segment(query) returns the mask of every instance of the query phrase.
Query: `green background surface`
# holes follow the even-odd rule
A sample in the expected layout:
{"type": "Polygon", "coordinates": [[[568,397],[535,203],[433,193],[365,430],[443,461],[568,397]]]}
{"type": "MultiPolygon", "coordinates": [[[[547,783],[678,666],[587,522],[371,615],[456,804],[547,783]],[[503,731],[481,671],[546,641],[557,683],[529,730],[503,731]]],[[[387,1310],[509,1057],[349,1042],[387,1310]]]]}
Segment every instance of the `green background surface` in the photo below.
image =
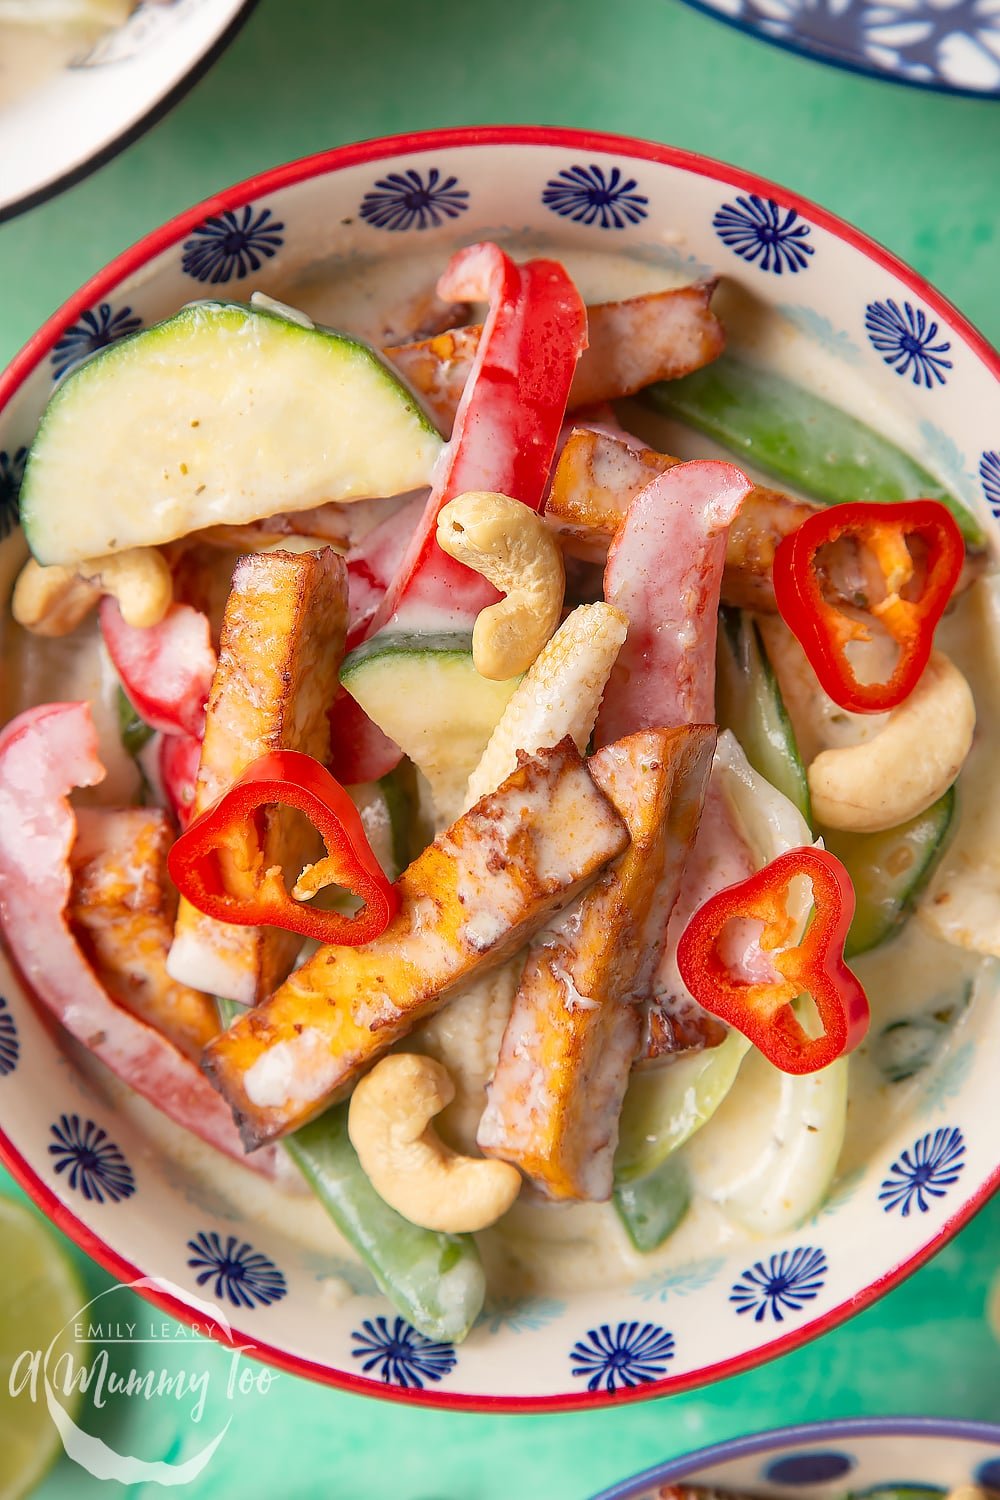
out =
{"type": "MultiPolygon", "coordinates": [[[[995,341],[1000,341],[1000,105],[909,90],[830,69],[770,48],[668,0],[504,0],[504,4],[408,0],[264,0],[222,60],[168,118],[111,164],[56,200],[0,228],[0,363],[4,363],[65,296],[116,252],[166,218],[227,183],[296,156],[367,136],[439,126],[492,122],[539,122],[625,132],[687,147],[765,174],[852,220],[925,274],[995,341]]],[[[592,1413],[513,1418],[408,1410],[323,1389],[281,1374],[268,1393],[233,1403],[231,1427],[206,1472],[182,1493],[202,1500],[508,1500],[577,1500],[649,1464],[716,1440],[776,1424],[838,1416],[901,1413],[1000,1419],[1000,1350],[984,1320],[987,1289],[1000,1264],[1000,1201],[994,1201],[962,1235],[906,1284],[839,1330],[770,1366],[686,1396],[592,1413]]],[[[181,1415],[163,1403],[114,1405],[102,1415],[102,1432],[119,1449],[151,1458],[186,1456],[192,1435],[181,1415]]],[[[64,1460],[38,1493],[45,1500],[77,1500],[141,1492],[95,1482],[64,1460]]],[[[224,1385],[229,1355],[204,1342],[192,1348],[192,1359],[224,1385]]],[[[96,1292],[108,1279],[89,1266],[88,1283],[96,1292]]]]}

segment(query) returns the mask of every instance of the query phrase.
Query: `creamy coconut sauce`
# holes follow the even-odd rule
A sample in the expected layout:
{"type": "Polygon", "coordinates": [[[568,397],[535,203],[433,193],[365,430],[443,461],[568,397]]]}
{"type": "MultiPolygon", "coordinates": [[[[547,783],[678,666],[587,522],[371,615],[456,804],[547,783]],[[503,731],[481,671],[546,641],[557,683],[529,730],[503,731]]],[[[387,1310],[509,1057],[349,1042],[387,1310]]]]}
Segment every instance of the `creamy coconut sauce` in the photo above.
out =
{"type": "Polygon", "coordinates": [[[34,92],[85,51],[108,29],[124,22],[133,6],[130,0],[0,0],[0,111],[10,107],[34,92]]]}
{"type": "MultiPolygon", "coordinates": [[[[690,1212],[662,1247],[649,1255],[634,1251],[610,1205],[547,1206],[526,1191],[500,1224],[479,1237],[493,1294],[598,1289],[725,1250],[769,1223],[721,1207],[720,1178],[754,1196],[753,1180],[773,1143],[761,1138],[760,1120],[770,1118],[782,1085],[751,1052],[721,1109],[680,1151],[695,1190],[690,1212]]],[[[965,1042],[971,1014],[991,999],[997,962],[947,944],[916,916],[892,942],[854,962],[872,1003],[872,1032],[843,1068],[848,1090],[846,1130],[833,1189],[861,1168],[925,1087],[926,1072],[902,1083],[888,1083],[873,1060],[877,1039],[887,1024],[952,1006],[955,1019],[931,1066],[939,1069],[965,1042]]],[[[354,1256],[290,1167],[276,1185],[217,1155],[115,1082],[73,1046],[94,1085],[141,1126],[152,1161],[193,1201],[224,1218],[260,1220],[330,1261],[323,1298],[333,1304],[349,1294],[351,1278],[336,1269],[354,1256]]],[[[119,744],[114,707],[114,678],[92,626],[63,641],[40,640],[6,622],[0,707],[4,719],[35,702],[83,697],[93,702],[108,779],[86,797],[107,804],[129,799],[137,787],[137,773],[119,744]]],[[[415,294],[432,285],[443,258],[438,252],[386,264],[356,259],[263,287],[322,322],[379,342],[406,337],[405,316],[415,294]]],[[[517,980],[516,962],[479,981],[403,1044],[441,1059],[456,1078],[457,1097],[438,1122],[446,1139],[464,1150],[471,1147],[517,980]]],[[[920,436],[904,417],[790,323],[773,314],[764,315],[729,287],[716,303],[730,332],[730,347],[744,347],[756,359],[863,417],[917,456],[920,436]]],[[[1000,653],[1000,611],[982,606],[981,585],[963,598],[941,629],[942,644],[972,683],[979,711],[980,739],[969,767],[969,796],[960,777],[961,841],[981,814],[996,733],[1000,733],[1000,675],[989,669],[1000,653]]],[[[514,253],[559,253],[588,301],[610,300],[689,281],[692,275],[649,263],[517,241],[514,253]]],[[[651,441],[685,457],[713,456],[712,443],[643,412],[634,425],[651,441]]],[[[807,1217],[817,1207],[806,1183],[781,1179],[781,1163],[771,1161],[769,1190],[779,1198],[765,1208],[790,1215],[801,1197],[807,1217]]],[[[7,547],[0,582],[7,588],[19,558],[7,547]]],[[[840,723],[830,731],[829,742],[844,732],[840,723]]]]}

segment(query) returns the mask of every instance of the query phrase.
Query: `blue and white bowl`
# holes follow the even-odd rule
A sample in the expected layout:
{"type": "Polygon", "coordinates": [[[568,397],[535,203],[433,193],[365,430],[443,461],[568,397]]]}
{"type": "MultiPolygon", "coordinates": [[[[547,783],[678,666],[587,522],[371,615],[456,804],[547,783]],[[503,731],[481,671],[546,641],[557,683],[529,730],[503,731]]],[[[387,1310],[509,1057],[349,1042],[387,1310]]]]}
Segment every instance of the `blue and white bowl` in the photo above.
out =
{"type": "MultiPolygon", "coordinates": [[[[359,1267],[319,1256],[248,1207],[248,1194],[213,1195],[138,1116],[121,1112],[112,1093],[38,1013],[17,974],[0,961],[0,1149],[11,1169],[50,1217],[121,1279],[162,1278],[145,1293],[180,1317],[203,1319],[189,1298],[214,1298],[231,1316],[237,1341],[282,1367],[356,1391],[437,1405],[533,1410],[584,1407],[685,1389],[756,1365],[833,1327],[907,1276],[964,1224],[997,1183],[996,1080],[1000,1073],[1000,1013],[995,992],[978,994],[963,1021],[966,1040],[947,1066],[920,1075],[909,1107],[874,1144],[864,1168],[842,1183],[822,1212],[795,1231],[746,1240],[614,1288],[494,1304],[461,1348],[430,1344],[394,1314],[359,1267]]],[[[0,516],[10,535],[0,551],[0,569],[8,579],[24,552],[15,524],[17,483],[26,448],[54,382],[75,359],[206,294],[248,295],[255,287],[280,295],[318,270],[427,253],[439,263],[460,244],[494,236],[514,246],[543,242],[552,253],[612,249],[691,278],[712,268],[739,285],[753,302],[800,331],[828,372],[834,399],[860,382],[922,433],[921,460],[957,490],[990,530],[1000,509],[1000,358],[942,297],[882,248],[812,204],[736,169],[655,144],[554,129],[489,127],[362,143],[283,167],[228,190],[157,230],[94,277],[40,330],[0,379],[0,516]]]]}
{"type": "Polygon", "coordinates": [[[732,1440],[655,1467],[596,1495],[593,1500],[663,1500],[664,1489],[677,1482],[755,1495],[766,1500],[844,1500],[845,1495],[876,1497],[881,1491],[902,1491],[915,1500],[935,1500],[961,1485],[977,1485],[990,1490],[1000,1489],[1000,1428],[991,1424],[921,1418],[878,1418],[827,1422],[797,1426],[732,1440]]]}

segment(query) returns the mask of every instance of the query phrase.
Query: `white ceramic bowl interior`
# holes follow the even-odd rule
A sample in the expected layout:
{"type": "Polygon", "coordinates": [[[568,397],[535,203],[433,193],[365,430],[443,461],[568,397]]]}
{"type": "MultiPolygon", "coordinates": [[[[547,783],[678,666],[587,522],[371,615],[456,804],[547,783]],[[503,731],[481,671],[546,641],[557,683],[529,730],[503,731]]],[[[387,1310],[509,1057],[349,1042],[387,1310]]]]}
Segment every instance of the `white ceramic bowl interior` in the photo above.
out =
{"type": "Polygon", "coordinates": [[[126,23],[89,46],[81,46],[68,65],[45,77],[37,87],[0,111],[0,219],[7,218],[47,198],[103,163],[150,125],[192,84],[224,47],[255,0],[142,0],[126,23]]]}
{"type": "MultiPolygon", "coordinates": [[[[278,1225],[258,1223],[241,1193],[220,1199],[125,1116],[37,1012],[9,967],[0,965],[0,1107],[9,1164],[53,1218],[123,1279],[142,1272],[174,1283],[158,1300],[179,1313],[198,1290],[232,1309],[240,1340],[280,1365],[356,1390],[434,1404],[558,1408],[677,1390],[745,1368],[822,1332],[887,1289],[945,1241],[984,1200],[996,1179],[995,1098],[1000,1066],[1000,1020],[995,993],[977,993],[948,1066],[922,1074],[913,1103],[818,1215],[799,1229],[676,1265],[625,1287],[494,1304],[461,1348],[431,1347],[399,1320],[358,1267],[305,1250],[278,1225]],[[261,1282],[254,1273],[267,1262],[281,1274],[261,1282]]],[[[578,133],[497,127],[363,144],[290,166],[235,188],[166,226],[101,273],[52,319],[0,380],[0,468],[10,491],[54,378],[67,361],[206,293],[241,297],[257,286],[279,295],[302,279],[376,258],[447,252],[484,236],[559,250],[608,249],[662,265],[675,278],[715,269],[806,334],[838,392],[864,387],[916,422],[923,439],[922,458],[993,528],[989,501],[1000,508],[996,356],[941,298],[889,255],[818,209],[736,170],[657,146],[578,133]],[[865,313],[876,303],[901,319],[900,351],[891,361],[870,342],[865,313]],[[914,380],[927,362],[905,360],[905,331],[919,316],[940,378],[914,380]],[[725,204],[744,218],[746,234],[729,246],[713,224],[725,204]]],[[[16,533],[4,545],[8,577],[21,542],[16,533]]]]}
{"type": "Polygon", "coordinates": [[[932,1500],[965,1483],[995,1490],[1000,1483],[1000,1428],[982,1423],[940,1421],[932,1418],[881,1418],[810,1424],[733,1440],[658,1466],[601,1493],[593,1500],[662,1500],[664,1487],[676,1482],[748,1493],[769,1500],[844,1500],[845,1495],[864,1496],[888,1488],[932,1500]]]}

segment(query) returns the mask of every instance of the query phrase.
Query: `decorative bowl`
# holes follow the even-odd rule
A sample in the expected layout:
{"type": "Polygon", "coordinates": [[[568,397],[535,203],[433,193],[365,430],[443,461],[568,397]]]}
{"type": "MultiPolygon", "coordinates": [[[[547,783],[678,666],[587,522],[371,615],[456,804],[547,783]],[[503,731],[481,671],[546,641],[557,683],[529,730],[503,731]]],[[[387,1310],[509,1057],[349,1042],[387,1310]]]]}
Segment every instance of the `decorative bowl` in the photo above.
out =
{"type": "Polygon", "coordinates": [[[698,9],[761,40],[812,59],[850,71],[937,92],[981,98],[1000,98],[1000,11],[992,0],[827,0],[687,0],[698,9]]]}
{"type": "Polygon", "coordinates": [[[824,1422],[786,1428],[728,1441],[655,1467],[600,1493],[594,1500],[661,1500],[666,1485],[682,1482],[788,1500],[843,1500],[844,1494],[874,1496],[883,1488],[933,1500],[962,1485],[978,1485],[991,1490],[1000,1486],[1000,1428],[987,1423],[892,1417],[824,1422]]]}
{"type": "Polygon", "coordinates": [[[251,12],[257,0],[142,0],[124,25],[114,29],[5,108],[0,109],[0,159],[5,167],[0,182],[0,222],[56,195],[113,157],[165,114],[216,60],[251,12]]]}
{"type": "MultiPolygon", "coordinates": [[[[432,1345],[394,1315],[359,1268],[304,1246],[248,1206],[251,1192],[213,1193],[135,1112],[123,1113],[111,1093],[39,1015],[9,965],[0,966],[0,1151],[15,1175],[49,1216],[120,1279],[163,1278],[147,1295],[182,1318],[204,1318],[188,1299],[212,1294],[233,1316],[236,1340],[283,1368],[354,1391],[440,1406],[519,1410],[584,1407],[681,1390],[749,1368],[813,1338],[872,1302],[932,1255],[984,1202],[997,1180],[999,1151],[989,1129],[1000,1062],[1000,1027],[993,995],[979,993],[964,1020],[963,1044],[944,1066],[923,1074],[907,1111],[877,1138],[863,1167],[843,1179],[823,1209],[794,1232],[734,1243],[616,1287],[495,1302],[462,1346],[432,1345]]],[[[541,243],[558,255],[610,249],[689,280],[713,267],[797,331],[838,390],[864,389],[916,420],[924,462],[941,472],[990,530],[1000,506],[1000,460],[995,422],[1000,358],[941,296],[881,247],[815,206],[742,171],[657,144],[566,130],[485,126],[361,143],[283,166],[219,194],[150,234],[95,276],[47,322],[0,377],[0,472],[7,529],[15,525],[17,476],[44,402],[66,363],[205,294],[247,295],[256,286],[279,296],[336,267],[420,254],[436,265],[456,246],[493,235],[515,248],[541,243]]],[[[9,577],[23,543],[13,529],[0,554],[9,577]]]]}

